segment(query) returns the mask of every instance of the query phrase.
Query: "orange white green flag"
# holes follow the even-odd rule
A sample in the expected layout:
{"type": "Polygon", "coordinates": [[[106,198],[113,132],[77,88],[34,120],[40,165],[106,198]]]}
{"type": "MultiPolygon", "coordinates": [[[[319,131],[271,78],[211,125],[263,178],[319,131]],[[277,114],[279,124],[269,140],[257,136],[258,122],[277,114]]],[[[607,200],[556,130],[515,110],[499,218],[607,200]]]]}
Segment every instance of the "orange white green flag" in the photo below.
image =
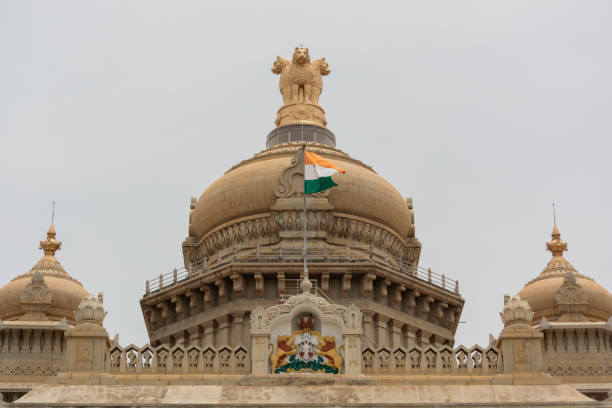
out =
{"type": "Polygon", "coordinates": [[[345,170],[342,169],[329,160],[308,151],[304,151],[304,186],[306,194],[312,194],[321,191],[323,191],[337,185],[332,179],[332,175],[339,173],[345,174],[345,170]]]}

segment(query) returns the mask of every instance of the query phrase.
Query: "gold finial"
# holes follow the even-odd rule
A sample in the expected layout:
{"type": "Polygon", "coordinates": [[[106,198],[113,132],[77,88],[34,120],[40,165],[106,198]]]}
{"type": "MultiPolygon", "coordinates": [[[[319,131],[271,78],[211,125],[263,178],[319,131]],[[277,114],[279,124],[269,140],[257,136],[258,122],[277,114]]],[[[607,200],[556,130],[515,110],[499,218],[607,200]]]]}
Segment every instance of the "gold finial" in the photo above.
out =
{"type": "Polygon", "coordinates": [[[59,242],[55,239],[56,235],[56,232],[53,224],[51,224],[47,233],[47,238],[43,241],[40,242],[39,250],[40,249],[44,250],[45,256],[54,256],[55,252],[61,249],[61,242],[59,242]]]}
{"type": "Polygon", "coordinates": [[[553,254],[553,257],[560,257],[567,249],[567,243],[560,239],[561,235],[555,222],[551,237],[552,235],[552,240],[546,244],[547,249],[553,254]]]}
{"type": "Polygon", "coordinates": [[[270,71],[280,76],[279,86],[283,99],[283,105],[278,112],[276,122],[277,127],[294,124],[308,124],[326,127],[327,122],[325,116],[325,112],[319,104],[319,99],[323,86],[322,76],[328,75],[331,71],[324,58],[311,61],[308,49],[301,45],[295,48],[292,60],[278,56],[270,71]]]}

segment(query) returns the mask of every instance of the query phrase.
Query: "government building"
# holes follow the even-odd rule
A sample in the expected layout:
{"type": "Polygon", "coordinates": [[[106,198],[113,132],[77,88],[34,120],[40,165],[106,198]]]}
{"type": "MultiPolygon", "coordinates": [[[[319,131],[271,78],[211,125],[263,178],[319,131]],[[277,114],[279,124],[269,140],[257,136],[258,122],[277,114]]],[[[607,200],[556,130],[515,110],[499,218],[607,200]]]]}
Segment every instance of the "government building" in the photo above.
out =
{"type": "Polygon", "coordinates": [[[612,295],[592,278],[576,270],[563,256],[568,248],[555,224],[547,247],[551,261],[517,295],[506,295],[499,313],[504,326],[499,335],[471,348],[454,343],[464,303],[459,282],[450,276],[439,274],[419,264],[422,243],[417,238],[412,198],[406,198],[367,164],[337,148],[336,136],[327,127],[326,113],[319,103],[324,77],[332,71],[324,59],[311,59],[307,48],[296,48],[291,59],[278,57],[273,64],[283,101],[262,151],[236,164],[189,204],[188,235],[182,243],[184,266],[146,281],[140,303],[149,338],[148,345],[122,344],[110,338],[104,326],[103,293],[94,295],[60,265],[57,252],[63,248],[53,224],[40,244],[43,255],[35,266],[0,287],[0,404],[19,406],[309,406],[483,406],[571,407],[611,406],[612,368],[612,295]],[[336,187],[305,195],[305,152],[313,153],[346,171],[332,177],[336,187]]]}

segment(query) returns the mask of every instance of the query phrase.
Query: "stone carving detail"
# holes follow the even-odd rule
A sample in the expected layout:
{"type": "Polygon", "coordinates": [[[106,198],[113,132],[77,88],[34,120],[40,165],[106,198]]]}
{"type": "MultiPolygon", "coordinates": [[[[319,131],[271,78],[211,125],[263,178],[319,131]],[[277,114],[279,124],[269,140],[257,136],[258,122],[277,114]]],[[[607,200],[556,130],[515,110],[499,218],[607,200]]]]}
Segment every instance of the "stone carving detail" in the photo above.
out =
{"type": "MultiPolygon", "coordinates": [[[[293,210],[275,211],[273,215],[246,221],[241,221],[210,233],[200,243],[200,256],[213,258],[208,262],[214,262],[219,252],[227,248],[236,247],[237,252],[241,250],[241,245],[250,251],[256,245],[268,245],[279,241],[279,231],[301,231],[303,220],[302,211],[293,210]]],[[[380,227],[366,222],[339,216],[332,216],[331,211],[308,211],[307,216],[307,230],[312,231],[326,231],[329,238],[352,243],[359,243],[377,248],[411,263],[417,262],[420,252],[420,246],[419,242],[406,244],[403,240],[392,233],[380,227]]],[[[294,185],[283,186],[282,182],[277,191],[277,195],[288,196],[300,194],[294,185]]],[[[195,264],[203,260],[193,258],[190,263],[195,264]]],[[[329,189],[313,196],[329,194],[329,189]]]]}
{"type": "Polygon", "coordinates": [[[418,346],[409,350],[401,346],[393,352],[391,364],[387,364],[389,352],[383,348],[373,352],[368,346],[362,350],[362,367],[364,372],[376,375],[411,373],[429,374],[433,371],[440,374],[455,375],[466,375],[495,374],[501,371],[501,358],[500,351],[492,345],[484,349],[477,345],[468,350],[464,345],[453,349],[446,345],[439,347],[432,345],[428,345],[425,351],[418,346]]]}
{"type": "Polygon", "coordinates": [[[278,316],[287,315],[297,306],[306,303],[314,304],[321,310],[322,314],[340,318],[346,327],[361,328],[361,314],[358,309],[354,306],[348,308],[344,306],[330,303],[325,299],[308,292],[304,292],[288,299],[285,303],[273,306],[265,310],[259,307],[253,310],[250,316],[250,327],[259,330],[269,330],[271,320],[278,316]]]}
{"type": "Polygon", "coordinates": [[[87,322],[97,324],[101,326],[105,317],[107,313],[104,309],[102,305],[102,294],[100,293],[97,298],[93,295],[89,294],[85,299],[83,299],[75,311],[75,318],[78,323],[87,322]]]}
{"type": "Polygon", "coordinates": [[[216,355],[215,351],[214,351],[210,348],[208,348],[204,353],[204,365],[207,370],[213,370],[214,368],[214,362],[216,355]]]}
{"type": "Polygon", "coordinates": [[[377,362],[378,366],[381,370],[385,370],[385,371],[389,369],[390,359],[390,354],[387,350],[383,349],[378,352],[378,358],[377,362]]]}
{"type": "Polygon", "coordinates": [[[220,361],[220,365],[222,370],[229,370],[230,368],[230,362],[231,354],[232,354],[229,348],[224,348],[220,351],[219,355],[220,361]]]}
{"type": "Polygon", "coordinates": [[[182,366],[182,362],[184,354],[184,352],[180,349],[176,349],[172,354],[174,367],[177,368],[183,367],[182,366]]]}
{"type": "Polygon", "coordinates": [[[243,345],[233,348],[228,345],[221,348],[218,353],[214,347],[201,348],[197,346],[185,347],[181,345],[176,346],[170,351],[162,346],[156,348],[148,345],[139,348],[133,345],[123,348],[116,344],[109,352],[110,364],[110,371],[115,372],[139,372],[156,373],[185,372],[185,370],[192,373],[231,373],[235,372],[246,373],[250,368],[249,362],[250,352],[243,345]],[[123,360],[127,364],[122,364],[123,360]]]}
{"type": "Polygon", "coordinates": [[[61,368],[57,366],[27,366],[23,367],[19,366],[0,366],[0,375],[13,376],[55,376],[61,372],[61,368]]]}
{"type": "Polygon", "coordinates": [[[275,195],[279,198],[288,198],[294,196],[301,196],[303,193],[303,187],[301,186],[303,183],[303,159],[301,159],[302,153],[299,149],[292,158],[290,165],[283,169],[280,176],[279,185],[275,191],[275,195]]]}
{"type": "MultiPolygon", "coordinates": [[[[278,226],[272,217],[263,217],[251,220],[238,222],[219,230],[213,232],[203,239],[200,245],[201,253],[206,257],[211,256],[223,249],[246,242],[258,242],[258,240],[263,240],[262,244],[269,243],[271,237],[277,236],[278,230],[278,226]]],[[[198,259],[193,259],[192,263],[198,262],[198,259]]]]}
{"type": "Polygon", "coordinates": [[[415,349],[413,349],[410,353],[411,368],[416,369],[422,368],[421,367],[421,352],[415,349]]]}
{"type": "Polygon", "coordinates": [[[135,368],[137,363],[137,359],[138,355],[133,349],[129,351],[127,355],[127,364],[128,368],[135,368]]]}
{"type": "Polygon", "coordinates": [[[247,352],[243,348],[239,348],[234,354],[235,362],[235,367],[236,371],[241,371],[239,372],[245,371],[246,367],[247,359],[247,352]]]}
{"type": "Polygon", "coordinates": [[[604,366],[600,365],[590,366],[562,366],[559,365],[555,366],[548,366],[546,372],[553,376],[608,376],[612,375],[612,366],[604,366]]]}
{"type": "Polygon", "coordinates": [[[504,307],[500,315],[505,327],[514,324],[524,324],[528,325],[531,321],[534,313],[527,301],[515,296],[505,302],[504,307]]]}
{"type": "Polygon", "coordinates": [[[440,359],[442,364],[442,368],[445,369],[451,368],[451,364],[452,354],[450,351],[445,349],[446,350],[441,351],[440,354],[440,359]]]}
{"type": "Polygon", "coordinates": [[[119,368],[122,354],[120,350],[116,349],[110,353],[111,363],[111,368],[119,368]]]}
{"type": "Polygon", "coordinates": [[[157,354],[157,358],[158,358],[157,364],[159,368],[165,368],[167,364],[167,361],[169,353],[165,349],[161,349],[157,354]]]}
{"type": "MultiPolygon", "coordinates": [[[[303,197],[304,187],[303,189],[304,178],[303,171],[304,167],[303,150],[298,148],[293,156],[289,165],[282,170],[279,181],[279,185],[274,192],[277,198],[282,199],[299,197],[303,197]]],[[[308,195],[311,197],[327,197],[330,191],[326,190],[324,191],[308,195]]]]}
{"type": "Polygon", "coordinates": [[[436,363],[437,355],[435,351],[431,349],[428,349],[424,354],[425,361],[427,366],[427,368],[436,368],[436,363]]]}
{"type": "Polygon", "coordinates": [[[143,365],[143,367],[146,368],[150,368],[151,366],[151,362],[153,355],[151,351],[147,349],[142,353],[143,365]]]}
{"type": "Polygon", "coordinates": [[[53,296],[49,291],[48,286],[44,283],[44,279],[42,275],[39,271],[36,271],[31,278],[31,282],[27,284],[23,291],[19,296],[21,307],[25,314],[20,320],[48,320],[46,313],[50,306],[53,298],[53,296]]]}
{"type": "Polygon", "coordinates": [[[375,355],[371,350],[367,349],[363,352],[363,368],[365,373],[369,373],[373,372],[374,360],[375,355]]]}
{"type": "Polygon", "coordinates": [[[188,353],[188,361],[189,367],[193,368],[198,366],[199,357],[200,353],[198,349],[192,348],[188,353]]]}
{"type": "Polygon", "coordinates": [[[279,86],[284,103],[278,113],[276,123],[278,127],[294,123],[308,123],[325,127],[327,123],[323,109],[317,104],[323,87],[322,76],[328,75],[331,71],[324,58],[311,62],[308,49],[297,47],[294,52],[292,61],[278,56],[271,69],[274,74],[280,75],[279,86]]]}
{"type": "Polygon", "coordinates": [[[498,358],[498,354],[493,350],[489,350],[486,354],[488,361],[488,368],[491,369],[496,369],[498,368],[497,364],[498,358]]]}
{"type": "Polygon", "coordinates": [[[587,320],[583,313],[585,312],[589,302],[588,296],[582,288],[577,282],[575,276],[572,272],[568,272],[564,277],[564,281],[555,297],[559,309],[561,313],[558,321],[583,321],[587,320]]]}

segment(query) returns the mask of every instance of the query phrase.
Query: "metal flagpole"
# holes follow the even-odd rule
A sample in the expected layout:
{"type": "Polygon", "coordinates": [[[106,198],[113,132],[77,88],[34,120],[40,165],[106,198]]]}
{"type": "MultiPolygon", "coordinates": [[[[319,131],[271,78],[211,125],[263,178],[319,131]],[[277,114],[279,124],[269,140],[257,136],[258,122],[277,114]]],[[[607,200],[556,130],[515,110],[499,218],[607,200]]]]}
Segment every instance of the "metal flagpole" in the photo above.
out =
{"type": "Polygon", "coordinates": [[[307,281],[309,280],[307,266],[306,258],[307,254],[307,224],[306,226],[307,221],[306,212],[307,208],[306,191],[306,166],[305,162],[306,160],[305,155],[305,151],[306,145],[303,145],[303,155],[304,167],[303,171],[304,177],[303,208],[303,258],[304,276],[304,280],[307,281]]]}

